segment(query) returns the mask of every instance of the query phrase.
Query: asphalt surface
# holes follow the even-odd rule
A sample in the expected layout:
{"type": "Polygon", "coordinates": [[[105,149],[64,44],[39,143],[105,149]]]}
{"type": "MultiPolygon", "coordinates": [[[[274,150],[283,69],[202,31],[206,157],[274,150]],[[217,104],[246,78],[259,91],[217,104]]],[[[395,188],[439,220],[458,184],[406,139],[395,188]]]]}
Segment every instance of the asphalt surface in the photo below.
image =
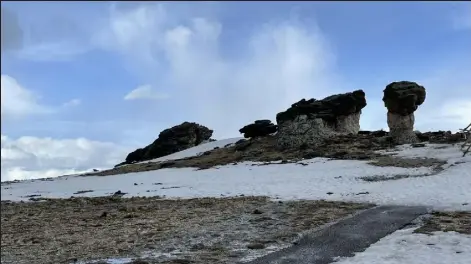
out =
{"type": "Polygon", "coordinates": [[[378,240],[405,226],[415,219],[422,215],[427,213],[427,208],[421,207],[385,206],[379,206],[364,211],[349,218],[345,219],[325,228],[304,236],[298,242],[292,246],[247,263],[252,264],[323,264],[332,263],[335,257],[349,257],[354,256],[354,253],[363,251],[378,240]]]}

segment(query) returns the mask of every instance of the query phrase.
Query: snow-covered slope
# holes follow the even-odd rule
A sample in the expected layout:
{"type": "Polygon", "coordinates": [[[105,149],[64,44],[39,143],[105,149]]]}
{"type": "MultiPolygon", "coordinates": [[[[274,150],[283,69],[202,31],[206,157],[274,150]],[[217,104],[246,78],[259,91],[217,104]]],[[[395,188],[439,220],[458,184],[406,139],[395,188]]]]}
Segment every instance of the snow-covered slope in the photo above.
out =
{"type": "MultiPolygon", "coordinates": [[[[128,194],[124,197],[137,196],[159,196],[188,198],[213,196],[213,197],[245,195],[265,195],[280,199],[319,199],[370,202],[382,204],[427,205],[438,209],[471,210],[471,156],[463,157],[457,146],[443,145],[432,145],[422,148],[401,147],[395,152],[398,156],[413,157],[434,157],[450,160],[449,168],[434,176],[413,177],[395,180],[372,182],[363,181],[360,177],[371,176],[393,177],[397,175],[418,176],[431,173],[431,169],[426,167],[416,168],[381,167],[370,165],[365,161],[315,159],[307,160],[297,164],[275,164],[259,166],[259,163],[240,163],[236,165],[222,166],[206,170],[196,170],[191,168],[169,169],[110,176],[69,176],[47,181],[35,180],[9,184],[2,184],[1,200],[27,200],[29,195],[40,195],[44,197],[95,196],[109,195],[119,190],[128,194]],[[92,191],[81,194],[75,193],[84,190],[92,191]]],[[[180,153],[180,157],[222,146],[238,140],[239,139],[211,142],[180,153]]]]}
{"type": "Polygon", "coordinates": [[[222,148],[226,146],[227,145],[236,143],[239,140],[244,138],[239,137],[237,138],[233,138],[221,140],[214,141],[202,144],[182,151],[171,154],[166,156],[151,160],[147,161],[140,162],[140,163],[155,162],[180,159],[196,156],[206,151],[208,151],[212,150],[217,147],[222,148]]]}
{"type": "Polygon", "coordinates": [[[363,252],[358,253],[353,257],[340,259],[336,264],[401,264],[405,263],[428,264],[442,264],[446,263],[461,264],[469,264],[471,259],[471,235],[467,235],[454,232],[434,232],[433,236],[413,233],[414,228],[399,230],[375,243],[363,252]]]}

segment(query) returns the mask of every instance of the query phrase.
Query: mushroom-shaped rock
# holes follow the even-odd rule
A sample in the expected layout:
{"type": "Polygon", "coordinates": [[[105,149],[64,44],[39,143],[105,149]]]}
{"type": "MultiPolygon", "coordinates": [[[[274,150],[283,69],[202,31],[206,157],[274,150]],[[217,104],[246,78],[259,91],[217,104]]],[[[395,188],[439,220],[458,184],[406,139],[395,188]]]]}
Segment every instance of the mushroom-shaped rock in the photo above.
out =
{"type": "Polygon", "coordinates": [[[277,126],[274,124],[269,120],[257,120],[253,123],[245,126],[238,131],[243,134],[245,138],[250,138],[263,137],[277,132],[277,126]]]}
{"type": "Polygon", "coordinates": [[[144,148],[140,148],[128,154],[124,163],[130,163],[153,159],[168,155],[200,144],[210,139],[214,131],[197,123],[185,122],[181,124],[164,130],[160,133],[158,138],[152,143],[144,148]]]}
{"type": "Polygon", "coordinates": [[[313,99],[307,100],[303,99],[293,105],[285,111],[277,114],[278,132],[278,145],[283,148],[288,147],[296,147],[302,145],[314,145],[321,142],[324,139],[337,134],[348,134],[350,133],[357,134],[360,128],[359,122],[360,118],[361,110],[367,105],[364,91],[360,90],[349,93],[333,95],[320,100],[313,99]]]}
{"type": "Polygon", "coordinates": [[[387,121],[390,131],[390,135],[397,144],[415,143],[419,141],[413,130],[415,120],[414,113],[417,110],[418,106],[424,103],[426,96],[426,91],[424,87],[414,82],[404,81],[394,82],[387,85],[383,92],[384,92],[383,100],[388,111],[387,116],[387,121]]]}

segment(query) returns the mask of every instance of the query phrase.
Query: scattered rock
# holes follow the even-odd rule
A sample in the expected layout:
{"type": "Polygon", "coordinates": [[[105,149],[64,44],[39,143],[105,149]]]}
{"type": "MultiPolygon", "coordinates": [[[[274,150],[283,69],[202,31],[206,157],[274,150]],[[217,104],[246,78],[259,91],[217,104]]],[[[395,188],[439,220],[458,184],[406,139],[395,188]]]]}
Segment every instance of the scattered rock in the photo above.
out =
{"type": "Polygon", "coordinates": [[[115,197],[120,197],[125,195],[126,194],[128,193],[125,193],[120,190],[119,190],[117,191],[112,195],[115,197]]]}
{"type": "Polygon", "coordinates": [[[270,120],[258,120],[253,123],[245,126],[238,131],[243,134],[245,138],[250,138],[263,137],[277,132],[277,126],[273,124],[270,120]]]}
{"type": "Polygon", "coordinates": [[[26,198],[40,197],[42,195],[38,194],[33,194],[24,196],[26,198]]]}
{"type": "Polygon", "coordinates": [[[170,260],[172,261],[167,263],[171,264],[191,264],[192,262],[191,260],[183,259],[174,259],[172,260],[170,260]]]}
{"type": "Polygon", "coordinates": [[[387,116],[387,122],[390,130],[390,134],[397,144],[417,143],[418,139],[413,129],[415,120],[414,113],[421,104],[425,101],[426,95],[425,88],[414,82],[404,81],[394,82],[387,85],[383,92],[384,93],[383,100],[388,111],[387,116]]]}
{"type": "Polygon", "coordinates": [[[414,148],[426,147],[425,146],[425,144],[423,143],[414,143],[410,145],[414,148]]]}
{"type": "Polygon", "coordinates": [[[358,134],[361,135],[370,135],[374,137],[383,137],[388,135],[389,133],[383,130],[380,130],[376,131],[359,131],[358,134]]]}
{"type": "Polygon", "coordinates": [[[264,213],[260,210],[259,209],[255,209],[252,213],[253,214],[262,214],[264,213]]]}
{"type": "Polygon", "coordinates": [[[92,192],[95,190],[80,190],[82,191],[78,191],[72,194],[80,194],[92,192]]]}
{"type": "Polygon", "coordinates": [[[428,132],[422,133],[417,131],[415,133],[419,140],[419,141],[423,142],[438,143],[452,143],[461,142],[466,140],[466,135],[462,132],[453,133],[450,131],[442,131],[428,132]]]}
{"type": "Polygon", "coordinates": [[[207,247],[202,243],[199,243],[192,245],[190,249],[192,251],[196,251],[205,249],[207,247]]]}
{"type": "Polygon", "coordinates": [[[247,245],[247,248],[250,249],[255,249],[253,250],[260,249],[264,249],[265,247],[265,245],[261,243],[251,243],[247,245]]]}
{"type": "Polygon", "coordinates": [[[245,151],[248,147],[252,145],[252,141],[248,140],[240,140],[235,143],[235,150],[238,151],[245,151]]]}
{"type": "Polygon", "coordinates": [[[132,260],[134,261],[127,263],[130,264],[151,264],[147,261],[139,259],[135,259],[137,260],[132,260]]]}
{"type": "Polygon", "coordinates": [[[331,195],[334,193],[332,192],[328,192],[325,194],[331,195]]]}
{"type": "Polygon", "coordinates": [[[314,146],[325,139],[340,134],[357,134],[360,128],[359,122],[361,111],[366,105],[365,93],[361,90],[359,90],[349,93],[333,95],[320,100],[313,99],[307,100],[304,99],[294,104],[284,112],[278,113],[276,118],[278,125],[278,143],[279,147],[284,148],[299,147],[304,144],[310,146],[314,146]]]}
{"type": "MultiPolygon", "coordinates": [[[[195,123],[185,122],[181,124],[165,130],[160,133],[158,138],[151,144],[144,148],[140,148],[128,154],[124,163],[125,164],[129,164],[142,161],[154,159],[187,149],[198,145],[209,140],[212,135],[213,131],[206,127],[195,123]]],[[[116,166],[124,164],[122,162],[116,166]]]]}

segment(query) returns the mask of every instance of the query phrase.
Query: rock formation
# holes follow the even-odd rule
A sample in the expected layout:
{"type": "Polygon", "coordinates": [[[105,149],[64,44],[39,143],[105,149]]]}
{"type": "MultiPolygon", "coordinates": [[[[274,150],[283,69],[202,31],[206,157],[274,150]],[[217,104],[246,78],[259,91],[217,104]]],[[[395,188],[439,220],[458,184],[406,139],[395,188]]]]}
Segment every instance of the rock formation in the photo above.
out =
{"type": "Polygon", "coordinates": [[[158,138],[152,143],[144,148],[140,148],[128,154],[124,163],[125,164],[158,158],[164,156],[190,148],[200,144],[205,141],[209,140],[212,135],[213,131],[206,127],[196,123],[184,122],[184,123],[165,130],[160,133],[158,138]]]}
{"type": "Polygon", "coordinates": [[[415,120],[414,113],[417,109],[425,100],[426,96],[426,92],[424,87],[414,82],[402,81],[400,82],[394,82],[386,86],[383,92],[384,92],[383,100],[388,111],[387,116],[387,121],[390,131],[389,135],[393,138],[394,142],[398,144],[415,143],[419,141],[413,130],[415,120]]]}
{"type": "Polygon", "coordinates": [[[253,123],[245,126],[238,131],[243,134],[245,138],[250,138],[263,137],[277,132],[277,126],[273,124],[270,120],[258,120],[253,123]]]}
{"type": "Polygon", "coordinates": [[[315,145],[327,138],[340,134],[357,134],[360,128],[359,123],[361,111],[366,105],[365,93],[361,90],[357,90],[349,93],[333,95],[320,100],[313,99],[307,100],[304,99],[294,104],[284,112],[278,113],[276,118],[278,125],[277,142],[279,147],[284,148],[297,147],[303,145],[315,145]]]}

